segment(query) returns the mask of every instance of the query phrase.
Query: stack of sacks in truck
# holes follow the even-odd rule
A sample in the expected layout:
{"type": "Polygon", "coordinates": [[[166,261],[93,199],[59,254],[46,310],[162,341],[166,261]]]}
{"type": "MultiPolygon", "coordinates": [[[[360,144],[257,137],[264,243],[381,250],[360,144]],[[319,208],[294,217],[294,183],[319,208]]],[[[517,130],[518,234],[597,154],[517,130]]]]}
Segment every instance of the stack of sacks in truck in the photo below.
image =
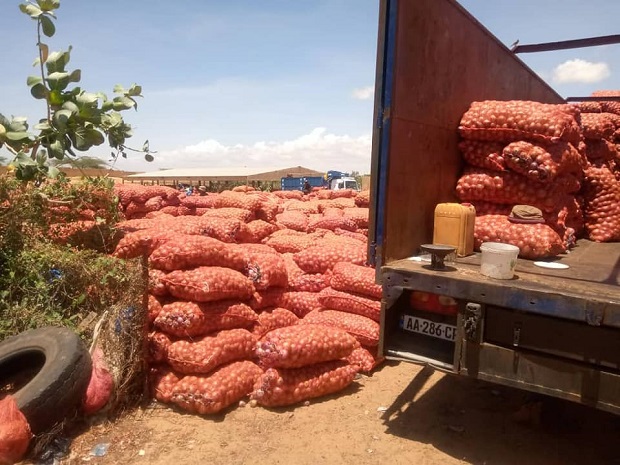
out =
{"type": "Polygon", "coordinates": [[[583,144],[579,109],[570,105],[554,105],[528,101],[482,101],[473,103],[461,119],[459,130],[461,136],[460,149],[467,165],[455,188],[458,198],[475,206],[477,215],[475,225],[475,246],[478,250],[481,243],[489,241],[508,243],[519,246],[521,258],[535,259],[555,256],[566,251],[582,232],[584,223],[581,200],[577,194],[581,187],[586,160],[578,148],[583,144]],[[510,213],[515,205],[528,205],[541,214],[532,218],[511,218],[510,213]]]}
{"type": "Polygon", "coordinates": [[[114,255],[123,258],[148,256],[150,285],[149,312],[152,328],[149,338],[149,354],[152,364],[154,395],[160,401],[173,403],[186,410],[203,414],[215,413],[249,395],[258,403],[266,406],[287,405],[341,390],[351,383],[357,371],[371,371],[377,365],[376,352],[381,288],[374,283],[374,270],[366,265],[368,214],[368,195],[354,196],[353,192],[305,195],[291,192],[266,193],[226,191],[196,198],[214,197],[211,207],[197,207],[182,214],[151,212],[119,224],[125,235],[118,244],[114,255]],[[358,313],[342,312],[341,294],[348,298],[358,313]],[[331,320],[314,323],[305,317],[318,313],[331,320]],[[350,276],[356,276],[361,282],[351,283],[350,276]],[[279,387],[272,387],[275,379],[279,387]]]}
{"type": "MultiPolygon", "coordinates": [[[[620,102],[606,101],[594,101],[582,102],[577,105],[581,112],[585,151],[588,160],[588,164],[584,171],[583,195],[585,203],[585,217],[587,234],[590,239],[599,242],[620,241],[620,149],[620,102]]],[[[620,96],[620,92],[602,92],[594,92],[594,97],[620,96]]]]}

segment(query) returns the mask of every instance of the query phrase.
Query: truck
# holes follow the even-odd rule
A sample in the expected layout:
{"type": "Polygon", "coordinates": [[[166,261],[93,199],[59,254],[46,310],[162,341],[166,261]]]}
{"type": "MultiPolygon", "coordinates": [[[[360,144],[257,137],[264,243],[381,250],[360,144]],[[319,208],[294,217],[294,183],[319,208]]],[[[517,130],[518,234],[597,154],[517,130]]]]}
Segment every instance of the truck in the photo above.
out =
{"type": "Polygon", "coordinates": [[[464,167],[458,147],[458,122],[472,102],[486,100],[530,100],[548,103],[567,102],[454,0],[381,0],[377,51],[371,171],[369,255],[383,289],[379,354],[389,359],[422,364],[453,375],[469,377],[580,403],[610,412],[620,414],[620,243],[596,243],[581,238],[574,249],[560,260],[570,268],[560,270],[535,267],[531,260],[517,259],[516,278],[508,280],[493,279],[480,274],[481,253],[455,259],[442,271],[418,260],[423,245],[432,243],[435,206],[443,202],[458,202],[454,189],[464,167]],[[424,296],[428,305],[413,305],[419,296],[424,296]]]}
{"type": "Polygon", "coordinates": [[[303,176],[299,177],[291,176],[281,177],[281,190],[298,190],[303,191],[306,181],[308,182],[311,188],[319,188],[335,190],[350,189],[358,191],[360,190],[359,185],[355,177],[350,176],[349,173],[334,170],[330,170],[323,176],[303,176]]]}

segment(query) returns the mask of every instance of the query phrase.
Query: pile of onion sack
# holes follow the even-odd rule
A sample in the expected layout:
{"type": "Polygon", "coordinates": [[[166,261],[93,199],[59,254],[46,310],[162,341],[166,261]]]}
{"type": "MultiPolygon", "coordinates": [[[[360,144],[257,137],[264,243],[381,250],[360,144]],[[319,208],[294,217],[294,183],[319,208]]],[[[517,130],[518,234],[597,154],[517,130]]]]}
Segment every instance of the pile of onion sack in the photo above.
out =
{"type": "Polygon", "coordinates": [[[377,358],[381,289],[374,281],[375,270],[366,265],[368,224],[368,192],[340,191],[319,191],[306,195],[297,191],[265,193],[242,187],[216,194],[189,196],[161,186],[118,185],[116,189],[124,212],[129,218],[118,225],[124,234],[113,254],[121,258],[147,256],[149,267],[149,317],[151,328],[148,338],[152,393],[157,400],[197,414],[213,414],[245,400],[267,407],[297,404],[347,388],[359,372],[371,372],[381,360],[377,358]]]}
{"type": "Polygon", "coordinates": [[[556,256],[569,250],[578,238],[585,237],[595,241],[617,241],[620,237],[620,204],[618,179],[614,174],[618,151],[613,143],[620,121],[620,115],[609,112],[586,113],[587,104],[571,105],[565,104],[557,105],[528,101],[482,101],[473,103],[461,119],[459,133],[462,139],[459,145],[466,167],[456,186],[458,199],[473,204],[476,209],[475,245],[478,250],[481,243],[491,241],[512,244],[520,248],[520,258],[537,259],[556,256]],[[516,206],[516,211],[524,211],[530,215],[519,216],[512,210],[516,206]]]}

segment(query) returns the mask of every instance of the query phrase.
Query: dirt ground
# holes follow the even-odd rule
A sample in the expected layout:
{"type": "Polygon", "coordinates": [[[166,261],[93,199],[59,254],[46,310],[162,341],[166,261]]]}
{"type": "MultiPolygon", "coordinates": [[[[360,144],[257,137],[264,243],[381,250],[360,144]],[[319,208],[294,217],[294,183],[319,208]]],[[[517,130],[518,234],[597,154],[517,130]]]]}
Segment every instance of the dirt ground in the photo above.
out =
{"type": "Polygon", "coordinates": [[[521,465],[620,464],[620,417],[559,400],[535,396],[521,391],[440,373],[411,364],[388,362],[370,377],[363,377],[342,393],[293,408],[268,410],[260,407],[236,406],[216,417],[203,417],[182,413],[159,403],[130,413],[114,423],[106,422],[93,425],[73,439],[69,455],[61,460],[60,464],[202,464],[265,464],[274,465],[337,464],[450,465],[454,464],[521,465]],[[90,455],[97,444],[109,444],[106,454],[100,457],[90,455]]]}

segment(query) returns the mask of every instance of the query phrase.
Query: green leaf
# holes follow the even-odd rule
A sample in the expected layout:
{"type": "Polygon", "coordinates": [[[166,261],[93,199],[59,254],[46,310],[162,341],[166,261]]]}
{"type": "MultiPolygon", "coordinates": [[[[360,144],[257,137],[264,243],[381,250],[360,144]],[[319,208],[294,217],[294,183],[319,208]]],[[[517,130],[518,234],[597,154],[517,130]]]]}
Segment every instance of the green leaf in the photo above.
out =
{"type": "Polygon", "coordinates": [[[62,109],[68,110],[72,113],[77,113],[79,112],[79,108],[74,102],[70,101],[65,101],[62,106],[62,109]]]}
{"type": "Polygon", "coordinates": [[[56,90],[64,90],[68,84],[70,78],[70,74],[66,72],[57,72],[50,73],[46,79],[51,89],[56,90]]]}
{"type": "Polygon", "coordinates": [[[72,110],[66,109],[62,109],[55,112],[53,116],[53,120],[58,129],[63,130],[67,127],[69,120],[73,114],[72,110]]]}
{"type": "Polygon", "coordinates": [[[152,162],[154,161],[154,157],[150,154],[145,154],[145,156],[144,157],[147,162],[152,162]]]}
{"type": "Polygon", "coordinates": [[[108,112],[108,111],[113,109],[113,102],[109,100],[104,100],[102,104],[102,108],[101,108],[103,112],[108,112]]]}
{"type": "Polygon", "coordinates": [[[85,92],[82,92],[81,94],[77,96],[76,101],[78,104],[87,105],[91,105],[97,102],[98,98],[97,94],[85,92]]]}
{"type": "Polygon", "coordinates": [[[72,72],[71,73],[69,77],[69,82],[79,82],[81,79],[81,70],[79,69],[77,69],[72,72]]]}
{"type": "Polygon", "coordinates": [[[63,52],[57,52],[57,51],[50,53],[45,63],[48,71],[48,73],[60,72],[64,72],[66,66],[70,60],[70,53],[73,47],[69,46],[68,50],[63,52]]]}
{"type": "Polygon", "coordinates": [[[34,128],[35,130],[40,131],[44,131],[52,129],[52,128],[48,121],[46,120],[41,120],[41,122],[35,125],[34,128]]]}
{"type": "Polygon", "coordinates": [[[115,97],[113,100],[113,106],[114,110],[119,111],[120,111],[133,108],[135,105],[135,103],[131,98],[123,96],[124,97],[115,97]]]}
{"type": "Polygon", "coordinates": [[[44,84],[40,83],[33,86],[30,90],[32,96],[36,99],[46,99],[47,97],[47,93],[48,91],[44,84]]]}
{"type": "Polygon", "coordinates": [[[48,57],[49,53],[49,49],[48,45],[43,43],[39,43],[39,46],[41,53],[43,63],[45,63],[48,57]]]}
{"type": "Polygon", "coordinates": [[[143,145],[142,147],[142,151],[147,152],[149,152],[149,142],[150,141],[146,140],[143,145]]]}
{"type": "Polygon", "coordinates": [[[19,7],[22,12],[29,15],[31,18],[36,19],[42,14],[42,10],[38,7],[34,5],[30,4],[20,4],[19,7]]]}
{"type": "Polygon", "coordinates": [[[36,84],[42,83],[43,81],[43,79],[39,76],[28,76],[27,81],[27,85],[30,87],[36,84]]]}
{"type": "Polygon", "coordinates": [[[49,12],[59,8],[60,6],[60,0],[37,0],[37,3],[39,7],[40,8],[44,11],[49,12]]]}
{"type": "Polygon", "coordinates": [[[21,132],[7,131],[6,134],[6,138],[9,140],[16,141],[20,141],[29,138],[29,134],[26,132],[21,132]]]}
{"type": "Polygon", "coordinates": [[[22,152],[18,153],[15,159],[15,163],[20,165],[31,166],[35,166],[36,162],[30,158],[31,157],[22,152]]]}
{"type": "Polygon", "coordinates": [[[133,84],[127,92],[127,95],[132,96],[141,96],[142,88],[142,87],[136,84],[133,84]]]}
{"type": "Polygon", "coordinates": [[[18,132],[23,132],[27,131],[28,128],[27,119],[26,117],[13,117],[11,121],[9,122],[8,127],[11,131],[18,132]]]}
{"type": "Polygon", "coordinates": [[[36,160],[37,164],[42,165],[44,165],[47,160],[47,151],[44,149],[39,149],[37,152],[36,156],[36,160]]]}
{"type": "Polygon", "coordinates": [[[48,169],[48,175],[50,178],[55,179],[59,176],[60,172],[60,171],[58,168],[51,166],[48,169]]]}
{"type": "Polygon", "coordinates": [[[55,158],[61,160],[64,158],[64,147],[61,141],[57,140],[56,140],[47,147],[48,149],[49,154],[50,158],[55,158]]]}
{"type": "Polygon", "coordinates": [[[116,84],[113,89],[113,92],[116,93],[125,93],[125,90],[123,86],[119,84],[116,84]]]}
{"type": "Polygon", "coordinates": [[[56,29],[54,24],[50,17],[44,14],[45,15],[41,15],[39,19],[40,19],[42,28],[44,35],[48,37],[52,37],[55,33],[56,29]]]}

